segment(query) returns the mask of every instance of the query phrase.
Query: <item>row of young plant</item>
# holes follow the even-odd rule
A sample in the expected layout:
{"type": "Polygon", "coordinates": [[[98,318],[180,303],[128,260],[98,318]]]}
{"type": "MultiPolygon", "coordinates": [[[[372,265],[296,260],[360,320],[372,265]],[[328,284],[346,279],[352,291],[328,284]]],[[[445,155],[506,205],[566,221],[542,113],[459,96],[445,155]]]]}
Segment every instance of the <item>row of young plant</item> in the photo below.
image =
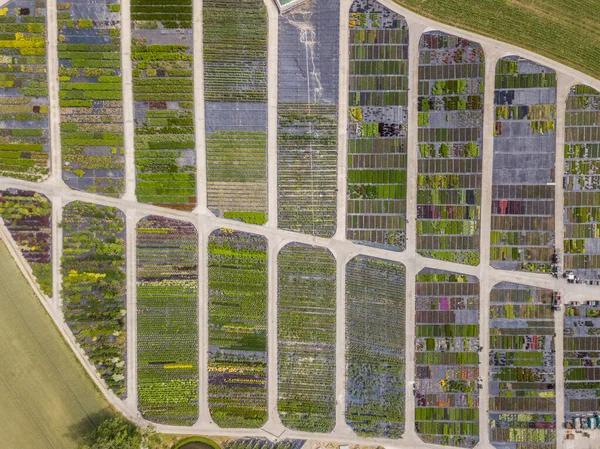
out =
{"type": "Polygon", "coordinates": [[[123,213],[115,208],[76,201],[65,206],[61,225],[63,229],[63,255],[61,261],[63,312],[65,321],[73,333],[77,342],[84,351],[110,389],[118,396],[124,397],[126,392],[126,367],[125,363],[126,345],[126,305],[125,296],[126,284],[125,261],[125,223],[123,213]]]}
{"type": "Polygon", "coordinates": [[[415,398],[416,430],[422,440],[427,443],[472,448],[479,441],[479,390],[478,386],[479,370],[479,281],[474,277],[426,268],[416,276],[416,314],[415,318],[416,336],[415,344],[416,370],[415,398]]]}
{"type": "Polygon", "coordinates": [[[49,155],[50,151],[48,121],[48,89],[46,43],[46,2],[39,0],[14,0],[5,4],[0,10],[0,125],[0,175],[30,181],[41,181],[49,175],[50,167],[49,155]]]}
{"type": "Polygon", "coordinates": [[[304,440],[297,440],[285,439],[274,442],[264,438],[254,438],[246,437],[248,438],[231,439],[226,441],[223,445],[223,449],[302,449],[306,441],[304,440]]]}
{"type": "Polygon", "coordinates": [[[419,49],[419,83],[418,128],[428,132],[419,132],[418,195],[417,226],[417,249],[420,254],[437,259],[474,265],[479,265],[479,252],[482,142],[483,120],[484,55],[481,45],[462,38],[435,31],[422,34],[419,49]]]}
{"type": "Polygon", "coordinates": [[[199,373],[198,364],[198,234],[194,226],[190,223],[158,216],[149,216],[137,223],[137,344],[139,409],[145,418],[157,423],[176,425],[192,425],[198,418],[199,373]]]}
{"type": "Polygon", "coordinates": [[[493,169],[491,255],[492,266],[503,269],[536,272],[550,272],[554,250],[554,194],[555,140],[554,123],[556,112],[556,75],[554,71],[522,58],[511,56],[500,59],[496,67],[494,150],[494,164],[493,169]]]}
{"type": "Polygon", "coordinates": [[[194,117],[192,0],[133,0],[131,8],[132,30],[133,92],[135,115],[135,159],[137,179],[136,193],[138,201],[183,210],[192,210],[196,204],[196,163],[194,117]]]}
{"type": "Polygon", "coordinates": [[[407,24],[404,18],[388,9],[375,0],[355,0],[351,7],[349,21],[350,32],[349,41],[350,62],[349,86],[348,166],[347,173],[348,193],[347,216],[347,238],[357,242],[401,251],[405,249],[406,233],[406,186],[408,97],[408,46],[409,40],[407,24]]]}
{"type": "Polygon", "coordinates": [[[24,258],[30,267],[42,292],[51,297],[53,293],[52,284],[52,238],[51,219],[52,205],[47,197],[35,192],[9,189],[0,191],[0,217],[24,258]]]}
{"type": "Polygon", "coordinates": [[[57,4],[58,14],[59,100],[61,119],[62,168],[64,180],[71,188],[118,198],[123,192],[124,180],[123,119],[120,26],[120,0],[71,0],[71,2],[57,4]]]}
{"type": "Polygon", "coordinates": [[[259,428],[267,422],[267,291],[268,286],[267,269],[267,241],[265,237],[221,228],[210,235],[208,246],[209,325],[208,400],[211,417],[221,427],[259,428]]]}
{"type": "Polygon", "coordinates": [[[346,421],[357,434],[366,437],[402,438],[405,428],[404,422],[405,402],[405,313],[406,277],[405,268],[402,264],[364,256],[358,256],[350,261],[346,267],[346,421]]]}
{"type": "Polygon", "coordinates": [[[291,242],[278,253],[278,336],[278,411],[283,424],[290,429],[312,432],[331,432],[335,424],[335,385],[336,347],[335,343],[336,315],[336,262],[333,256],[327,249],[291,242]]]}
{"type": "Polygon", "coordinates": [[[597,279],[600,272],[600,247],[598,243],[600,236],[600,216],[598,208],[600,192],[600,116],[600,92],[584,85],[573,86],[567,99],[564,155],[565,159],[564,186],[564,219],[565,229],[564,252],[564,269],[573,270],[580,278],[597,279]]]}
{"type": "Polygon", "coordinates": [[[509,283],[501,283],[492,288],[490,300],[490,375],[489,394],[490,398],[489,411],[490,439],[492,444],[512,449],[517,449],[529,444],[534,444],[537,449],[552,448],[556,447],[556,420],[554,332],[553,290],[544,289],[509,283]]]}
{"type": "Polygon", "coordinates": [[[214,0],[203,4],[204,85],[206,117],[207,186],[208,206],[215,214],[255,224],[266,223],[267,199],[267,51],[268,23],[266,7],[262,0],[214,0]]]}

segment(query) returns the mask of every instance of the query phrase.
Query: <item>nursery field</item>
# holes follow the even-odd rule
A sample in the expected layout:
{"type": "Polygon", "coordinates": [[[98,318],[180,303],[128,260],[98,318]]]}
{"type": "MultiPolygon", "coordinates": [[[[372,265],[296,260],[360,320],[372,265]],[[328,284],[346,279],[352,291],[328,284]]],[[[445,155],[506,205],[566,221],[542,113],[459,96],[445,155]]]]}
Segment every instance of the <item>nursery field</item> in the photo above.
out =
{"type": "Polygon", "coordinates": [[[81,438],[112,413],[107,402],[96,387],[61,335],[8,251],[4,243],[0,240],[0,359],[0,434],[3,448],[78,449],[81,438]]]}
{"type": "Polygon", "coordinates": [[[138,201],[183,210],[192,210],[196,204],[196,162],[194,116],[192,0],[132,0],[131,7],[132,36],[133,87],[135,122],[135,161],[137,174],[136,193],[138,201]]]}
{"type": "Polygon", "coordinates": [[[59,102],[60,108],[63,179],[71,188],[118,198],[123,192],[124,180],[123,120],[120,27],[120,0],[72,0],[58,5],[59,102]]]}
{"type": "Polygon", "coordinates": [[[295,243],[290,243],[280,251],[278,258],[278,380],[279,387],[278,408],[283,425],[291,429],[314,432],[330,432],[335,426],[335,381],[336,351],[335,345],[336,307],[336,263],[332,254],[324,248],[295,243]]]}
{"type": "Polygon", "coordinates": [[[63,311],[65,321],[73,333],[75,338],[110,389],[118,396],[124,397],[126,393],[125,371],[126,337],[126,314],[125,293],[126,285],[125,262],[125,231],[124,214],[116,208],[95,205],[76,201],[65,206],[63,213],[63,255],[61,263],[63,311]]]}
{"type": "Polygon", "coordinates": [[[479,281],[475,277],[426,268],[416,276],[415,358],[416,362],[415,382],[416,432],[425,443],[472,448],[477,444],[479,439],[479,391],[478,387],[479,369],[479,281]]]}
{"type": "Polygon", "coordinates": [[[267,48],[268,28],[266,7],[263,0],[211,0],[203,3],[204,35],[204,87],[205,91],[208,207],[217,215],[256,224],[266,223],[267,197],[266,173],[267,169],[267,48]]]}
{"type": "Polygon", "coordinates": [[[393,0],[398,4],[412,10],[417,14],[459,27],[519,46],[544,55],[596,77],[600,79],[600,37],[596,31],[598,5],[596,0],[581,0],[574,2],[559,0],[539,0],[517,1],[494,0],[482,1],[446,0],[442,3],[437,0],[393,0]]]}
{"type": "Polygon", "coordinates": [[[597,362],[600,358],[600,305],[568,305],[565,310],[564,327],[565,402],[565,420],[572,420],[572,417],[590,415],[600,410],[600,367],[597,362]]]}
{"type": "Polygon", "coordinates": [[[422,35],[419,45],[419,76],[418,135],[419,153],[417,187],[417,250],[422,256],[471,265],[479,265],[479,257],[483,115],[484,69],[484,55],[480,44],[433,30],[422,35]]]}
{"type": "Polygon", "coordinates": [[[401,438],[404,432],[405,394],[405,322],[406,272],[402,264],[364,256],[357,256],[346,265],[346,421],[359,436],[368,437],[401,438]]]}
{"type": "Polygon", "coordinates": [[[254,438],[238,438],[240,439],[228,440],[222,445],[223,449],[302,449],[306,441],[304,440],[296,440],[284,439],[276,442],[272,442],[266,439],[254,438]]]}
{"type": "Polygon", "coordinates": [[[508,283],[496,284],[492,290],[490,298],[490,357],[489,408],[490,440],[495,446],[510,449],[519,449],[523,447],[534,447],[538,449],[551,449],[556,447],[556,412],[554,335],[555,331],[552,305],[554,292],[549,290],[508,283]]]}
{"type": "Polygon", "coordinates": [[[49,143],[48,114],[49,110],[46,46],[46,3],[35,0],[14,0],[3,5],[0,11],[0,169],[0,175],[30,181],[41,181],[49,175],[50,164],[49,157],[50,148],[49,143]]]}
{"type": "Polygon", "coordinates": [[[492,199],[491,265],[500,269],[534,272],[550,272],[554,253],[555,202],[555,159],[556,75],[554,71],[528,60],[513,55],[499,60],[496,67],[495,92],[495,114],[492,199]]]}
{"type": "Polygon", "coordinates": [[[189,223],[157,216],[148,216],[137,224],[137,342],[139,409],[146,419],[162,424],[181,425],[192,425],[198,418],[198,338],[198,234],[195,227],[189,223]]]}
{"type": "Polygon", "coordinates": [[[404,250],[406,237],[406,154],[408,109],[408,31],[406,22],[403,17],[384,7],[375,0],[355,0],[350,9],[350,36],[348,156],[347,185],[349,194],[347,216],[347,238],[356,242],[396,250],[404,250]]]}
{"type": "Polygon", "coordinates": [[[600,167],[600,93],[586,85],[577,85],[571,88],[567,103],[565,136],[564,211],[565,238],[564,243],[564,270],[574,270],[576,275],[584,279],[597,280],[600,273],[600,211],[597,207],[600,203],[600,176],[598,175],[600,167]]]}
{"type": "Polygon", "coordinates": [[[47,296],[52,297],[52,262],[51,203],[45,196],[34,192],[22,191],[9,189],[4,191],[0,191],[0,216],[3,222],[24,258],[30,266],[40,288],[47,296]]]}
{"type": "Polygon", "coordinates": [[[279,17],[278,78],[278,220],[279,228],[325,237],[332,237],[336,228],[336,209],[338,134],[337,126],[339,62],[339,2],[320,1],[304,3],[279,17]]]}
{"type": "Polygon", "coordinates": [[[267,293],[268,286],[267,269],[267,239],[262,236],[222,229],[212,232],[208,243],[209,327],[209,352],[208,371],[209,379],[208,400],[212,419],[221,427],[238,427],[249,428],[260,427],[267,422],[267,293]]]}

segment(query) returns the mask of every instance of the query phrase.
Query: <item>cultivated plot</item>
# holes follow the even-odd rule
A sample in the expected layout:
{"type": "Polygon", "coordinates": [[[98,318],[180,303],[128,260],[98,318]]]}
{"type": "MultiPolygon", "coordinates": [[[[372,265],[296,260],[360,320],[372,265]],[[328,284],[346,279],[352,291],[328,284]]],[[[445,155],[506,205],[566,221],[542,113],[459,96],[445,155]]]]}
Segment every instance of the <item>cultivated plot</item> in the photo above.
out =
{"type": "Polygon", "coordinates": [[[310,1],[302,4],[279,17],[278,116],[278,220],[279,228],[325,237],[334,236],[336,225],[337,155],[337,129],[339,58],[339,1],[310,1]]]}
{"type": "Polygon", "coordinates": [[[416,431],[425,443],[473,448],[479,440],[479,419],[478,415],[479,401],[478,383],[479,373],[479,281],[475,277],[426,268],[416,276],[416,332],[415,349],[416,368],[415,377],[416,431]]]}
{"type": "Polygon", "coordinates": [[[565,376],[565,420],[570,421],[577,417],[586,417],[592,415],[600,410],[600,368],[597,363],[600,358],[600,305],[596,301],[595,305],[570,305],[566,306],[564,321],[564,354],[565,376]]]}
{"type": "Polygon", "coordinates": [[[510,283],[501,283],[492,288],[490,300],[490,355],[489,410],[490,440],[497,448],[516,449],[527,447],[538,449],[550,449],[556,446],[556,419],[554,333],[553,291],[510,283]]]}
{"type": "Polygon", "coordinates": [[[469,40],[437,31],[422,34],[419,46],[419,83],[418,142],[419,146],[417,208],[417,251],[426,257],[472,265],[479,265],[482,142],[483,122],[484,54],[480,45],[469,40]]]}
{"type": "Polygon", "coordinates": [[[124,214],[115,208],[76,201],[65,206],[63,213],[63,256],[61,262],[63,309],[65,321],[73,333],[77,341],[110,389],[118,396],[124,397],[126,393],[125,361],[126,343],[126,311],[125,294],[126,284],[125,261],[125,227],[124,214]]]}
{"type": "Polygon", "coordinates": [[[408,109],[408,29],[405,19],[374,0],[355,0],[350,9],[349,66],[349,110],[347,186],[348,190],[347,219],[347,238],[356,242],[396,250],[404,250],[406,238],[406,154],[408,109]]]}
{"type": "Polygon", "coordinates": [[[579,277],[597,280],[600,273],[600,211],[597,207],[600,203],[600,116],[600,93],[586,85],[577,85],[572,88],[567,99],[565,136],[564,209],[565,238],[564,243],[564,269],[574,271],[579,277]]]}
{"type": "Polygon", "coordinates": [[[216,215],[256,224],[266,223],[267,197],[267,47],[268,27],[267,12],[263,0],[208,0],[203,2],[204,62],[204,77],[206,132],[208,206],[216,215]]]}
{"type": "Polygon", "coordinates": [[[73,0],[58,4],[59,101],[61,120],[62,167],[63,179],[69,186],[75,189],[118,198],[123,193],[124,181],[123,118],[121,62],[120,13],[120,0],[73,0]]]}
{"type": "Polygon", "coordinates": [[[135,160],[137,177],[136,192],[138,201],[183,210],[192,210],[196,204],[196,158],[194,128],[192,0],[131,0],[133,80],[133,92],[135,116],[135,160]]]}
{"type": "Polygon", "coordinates": [[[176,425],[192,425],[198,418],[198,338],[198,234],[195,227],[190,223],[158,216],[150,216],[141,220],[137,226],[137,350],[139,409],[146,419],[158,423],[176,425]]]}
{"type": "Polygon", "coordinates": [[[554,250],[554,199],[556,91],[556,75],[554,71],[523,58],[512,56],[499,59],[496,68],[495,93],[495,113],[491,237],[491,263],[493,267],[508,270],[536,272],[550,272],[554,250]]]}
{"type": "Polygon", "coordinates": [[[315,432],[330,432],[335,426],[335,374],[336,356],[335,337],[336,315],[336,261],[328,249],[296,243],[290,243],[281,250],[278,258],[278,409],[282,422],[286,427],[297,430],[315,432]]]}
{"type": "Polygon", "coordinates": [[[229,440],[223,444],[223,449],[302,449],[306,441],[304,440],[288,440],[290,439],[279,440],[276,442],[272,442],[267,439],[257,438],[239,438],[241,439],[229,440]]]}
{"type": "Polygon", "coordinates": [[[346,420],[358,436],[367,437],[401,438],[404,432],[405,392],[405,321],[406,271],[404,266],[399,263],[363,256],[358,256],[350,261],[346,267],[346,420]]]}
{"type": "Polygon", "coordinates": [[[52,293],[52,241],[51,218],[52,205],[48,198],[36,192],[9,189],[4,191],[0,191],[0,217],[31,269],[42,292],[51,297],[52,293]]]}
{"type": "Polygon", "coordinates": [[[46,3],[35,0],[10,1],[0,8],[0,68],[0,161],[0,175],[30,181],[41,181],[48,176],[50,167],[49,155],[50,151],[48,121],[48,90],[46,46],[46,3]]]}
{"type": "Polygon", "coordinates": [[[267,406],[267,291],[268,287],[267,268],[267,239],[262,236],[224,229],[211,233],[208,246],[209,324],[209,349],[208,372],[209,379],[208,400],[212,419],[221,427],[255,428],[264,425],[268,419],[267,406]]]}

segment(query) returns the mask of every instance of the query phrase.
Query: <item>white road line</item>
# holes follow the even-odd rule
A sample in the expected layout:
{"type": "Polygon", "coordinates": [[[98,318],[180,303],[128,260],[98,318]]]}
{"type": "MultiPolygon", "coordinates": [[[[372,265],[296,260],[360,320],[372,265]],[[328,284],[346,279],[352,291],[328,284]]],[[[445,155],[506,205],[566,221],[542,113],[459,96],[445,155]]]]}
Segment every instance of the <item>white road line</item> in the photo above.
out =
{"type": "Polygon", "coordinates": [[[209,213],[207,206],[207,185],[206,132],[204,82],[203,23],[203,0],[193,0],[193,37],[194,79],[194,105],[195,111],[194,115],[195,131],[196,165],[197,165],[196,176],[197,206],[196,211],[202,213],[209,213]]]}
{"type": "Polygon", "coordinates": [[[134,109],[131,52],[131,29],[130,0],[121,0],[121,46],[122,56],[121,60],[122,70],[123,96],[123,112],[125,167],[125,187],[124,198],[131,201],[135,201],[136,195],[136,174],[135,161],[134,138],[135,129],[134,124],[134,109]]]}

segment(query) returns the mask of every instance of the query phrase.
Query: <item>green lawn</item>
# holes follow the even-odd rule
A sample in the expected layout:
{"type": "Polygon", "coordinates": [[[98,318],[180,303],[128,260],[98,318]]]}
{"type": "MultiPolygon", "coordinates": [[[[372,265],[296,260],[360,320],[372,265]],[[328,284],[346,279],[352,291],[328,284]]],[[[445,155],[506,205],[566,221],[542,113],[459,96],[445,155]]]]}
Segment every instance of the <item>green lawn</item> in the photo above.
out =
{"type": "Polygon", "coordinates": [[[78,439],[112,413],[107,402],[99,392],[62,337],[10,255],[4,243],[0,240],[0,447],[7,449],[35,448],[40,449],[67,449],[76,448],[78,439]]]}
{"type": "Polygon", "coordinates": [[[600,11],[597,0],[442,0],[393,0],[398,4],[424,16],[500,40],[508,42],[544,55],[596,77],[600,79],[600,34],[598,30],[598,15],[600,11]]]}

